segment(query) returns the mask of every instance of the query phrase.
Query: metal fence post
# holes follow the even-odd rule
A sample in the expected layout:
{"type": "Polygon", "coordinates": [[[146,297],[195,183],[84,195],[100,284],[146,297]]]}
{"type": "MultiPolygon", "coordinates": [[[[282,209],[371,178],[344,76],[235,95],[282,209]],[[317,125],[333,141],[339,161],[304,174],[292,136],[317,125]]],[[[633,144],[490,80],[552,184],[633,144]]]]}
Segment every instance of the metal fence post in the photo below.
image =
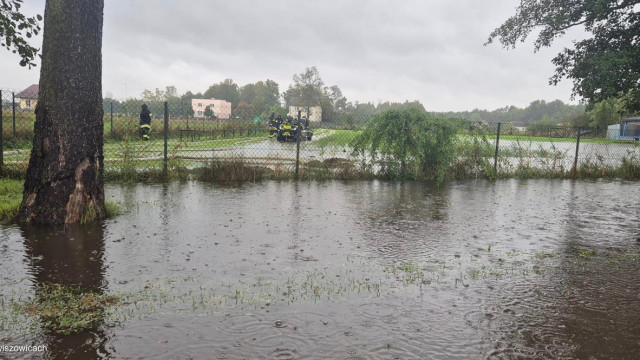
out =
{"type": "Polygon", "coordinates": [[[302,111],[298,110],[297,119],[297,125],[295,139],[296,137],[296,156],[295,175],[295,179],[298,180],[299,178],[299,170],[300,156],[300,152],[301,128],[301,112],[302,111]]]}
{"type": "Polygon", "coordinates": [[[299,175],[300,155],[300,145],[301,131],[301,127],[299,123],[298,124],[296,132],[296,154],[295,175],[295,179],[297,180],[299,179],[299,175]]]}
{"type": "Polygon", "coordinates": [[[574,161],[573,170],[573,177],[576,178],[577,176],[577,170],[579,153],[579,149],[581,133],[581,127],[578,127],[577,130],[577,135],[576,148],[574,161]]]}
{"type": "Polygon", "coordinates": [[[15,108],[16,110],[15,97],[15,93],[12,92],[12,111],[13,129],[13,134],[15,138],[16,136],[16,113],[15,108]]]}
{"type": "Polygon", "coordinates": [[[501,128],[501,123],[498,123],[496,139],[496,144],[494,158],[494,176],[497,176],[497,162],[498,158],[499,144],[501,128]]]}
{"type": "Polygon", "coordinates": [[[3,103],[2,90],[0,90],[0,174],[3,174],[3,154],[4,150],[3,145],[3,103]]]}
{"type": "Polygon", "coordinates": [[[110,105],[110,123],[111,129],[110,134],[111,132],[111,138],[115,137],[114,136],[113,131],[113,102],[111,102],[110,105]]]}
{"type": "Polygon", "coordinates": [[[168,102],[165,101],[164,104],[164,159],[163,170],[166,175],[168,163],[168,143],[169,121],[169,117],[168,102]]]}

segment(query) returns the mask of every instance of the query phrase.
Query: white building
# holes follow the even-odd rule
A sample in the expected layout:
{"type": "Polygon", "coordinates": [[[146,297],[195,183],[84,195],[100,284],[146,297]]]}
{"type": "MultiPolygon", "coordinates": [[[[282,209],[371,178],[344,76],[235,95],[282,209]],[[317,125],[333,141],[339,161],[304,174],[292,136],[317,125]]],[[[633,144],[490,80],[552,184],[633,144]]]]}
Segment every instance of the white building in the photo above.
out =
{"type": "Polygon", "coordinates": [[[301,117],[306,117],[311,122],[322,122],[322,109],[320,105],[319,100],[315,99],[310,101],[306,101],[300,98],[292,98],[289,104],[289,111],[288,111],[291,116],[296,117],[299,110],[301,113],[301,117]],[[308,109],[309,114],[306,113],[308,109]]]}
{"type": "Polygon", "coordinates": [[[230,102],[224,100],[212,99],[192,99],[192,108],[194,113],[194,117],[201,118],[206,117],[205,112],[207,108],[211,109],[214,119],[223,120],[227,120],[231,117],[232,105],[230,102]]]}

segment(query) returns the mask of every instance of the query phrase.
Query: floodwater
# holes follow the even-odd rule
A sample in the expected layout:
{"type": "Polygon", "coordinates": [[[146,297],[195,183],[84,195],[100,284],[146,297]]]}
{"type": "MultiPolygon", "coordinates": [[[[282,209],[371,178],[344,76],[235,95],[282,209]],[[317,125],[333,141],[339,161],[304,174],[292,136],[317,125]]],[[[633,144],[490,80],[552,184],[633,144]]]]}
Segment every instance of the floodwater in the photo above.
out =
{"type": "Polygon", "coordinates": [[[425,183],[349,182],[266,182],[233,186],[211,185],[193,182],[164,185],[109,185],[106,191],[108,200],[120,203],[127,213],[96,226],[39,229],[1,228],[0,233],[0,345],[47,345],[45,353],[0,353],[0,359],[367,359],[635,359],[640,353],[640,194],[637,183],[615,181],[507,180],[458,182],[437,186],[425,183]],[[110,309],[97,329],[67,336],[40,329],[37,318],[29,318],[8,304],[30,300],[39,286],[46,284],[78,284],[106,294],[121,296],[123,301],[110,309]]]}

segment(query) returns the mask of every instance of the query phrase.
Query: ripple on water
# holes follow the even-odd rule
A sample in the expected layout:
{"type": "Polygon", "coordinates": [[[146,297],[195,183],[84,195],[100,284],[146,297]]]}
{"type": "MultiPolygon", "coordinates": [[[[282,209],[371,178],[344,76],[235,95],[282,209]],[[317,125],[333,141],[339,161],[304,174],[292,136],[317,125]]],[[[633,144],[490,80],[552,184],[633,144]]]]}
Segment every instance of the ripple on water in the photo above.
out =
{"type": "MultiPolygon", "coordinates": [[[[434,188],[422,183],[305,183],[269,182],[232,189],[189,183],[183,186],[136,186],[130,191],[112,187],[109,192],[131,201],[141,200],[138,209],[106,223],[104,245],[96,254],[74,252],[75,270],[68,275],[92,273],[94,285],[115,291],[143,288],[148,280],[170,293],[167,304],[142,319],[135,317],[101,335],[114,358],[194,359],[325,358],[331,359],[428,358],[466,359],[471,358],[633,358],[640,350],[640,313],[638,291],[640,264],[636,240],[638,199],[636,183],[552,181],[463,182],[434,188]],[[396,283],[388,272],[373,273],[370,279],[381,278],[379,294],[362,293],[288,303],[273,289],[286,283],[291,274],[327,275],[327,284],[338,287],[370,270],[375,271],[391,262],[412,262],[440,279],[422,287],[396,283]],[[250,292],[257,283],[266,284],[252,294],[268,293],[270,305],[254,304],[251,296],[241,305],[229,299],[208,309],[191,308],[191,300],[201,294],[228,294],[227,286],[250,292]],[[467,275],[471,270],[481,271],[485,265],[505,270],[503,276],[470,280],[454,287],[451,276],[467,275]],[[554,260],[553,266],[538,273],[506,272],[505,266],[531,268],[537,254],[554,260]],[[357,268],[361,258],[367,270],[345,274],[346,269],[357,268]],[[286,224],[276,220],[281,217],[301,220],[286,224]],[[522,257],[507,258],[511,250],[522,257]]],[[[55,275],[67,264],[63,246],[52,247],[53,262],[46,256],[40,258],[38,243],[19,230],[6,230],[0,236],[0,281],[20,294],[32,294],[38,283],[55,275]]],[[[79,251],[77,234],[74,241],[61,242],[79,251]]],[[[34,344],[48,339],[35,337],[34,344]]],[[[102,346],[92,341],[89,348],[102,346]]],[[[99,239],[86,245],[102,243],[99,239]]]]}

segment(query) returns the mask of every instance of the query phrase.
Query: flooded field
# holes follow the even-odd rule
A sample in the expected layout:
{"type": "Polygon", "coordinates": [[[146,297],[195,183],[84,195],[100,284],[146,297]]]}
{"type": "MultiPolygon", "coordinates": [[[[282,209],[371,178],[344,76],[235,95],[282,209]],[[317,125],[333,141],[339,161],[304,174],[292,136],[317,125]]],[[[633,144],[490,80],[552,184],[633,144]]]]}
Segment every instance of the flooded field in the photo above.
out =
{"type": "Polygon", "coordinates": [[[120,203],[126,213],[99,225],[59,229],[24,229],[6,226],[0,230],[0,345],[47,345],[44,352],[18,353],[0,352],[0,359],[385,359],[635,359],[640,352],[640,194],[637,183],[612,181],[508,180],[494,182],[468,181],[435,186],[423,183],[347,182],[267,182],[234,186],[209,185],[193,182],[164,185],[108,185],[107,200],[120,203]],[[69,336],[43,326],[45,315],[21,311],[49,284],[78,285],[122,299],[95,317],[96,329],[69,336]]]}

